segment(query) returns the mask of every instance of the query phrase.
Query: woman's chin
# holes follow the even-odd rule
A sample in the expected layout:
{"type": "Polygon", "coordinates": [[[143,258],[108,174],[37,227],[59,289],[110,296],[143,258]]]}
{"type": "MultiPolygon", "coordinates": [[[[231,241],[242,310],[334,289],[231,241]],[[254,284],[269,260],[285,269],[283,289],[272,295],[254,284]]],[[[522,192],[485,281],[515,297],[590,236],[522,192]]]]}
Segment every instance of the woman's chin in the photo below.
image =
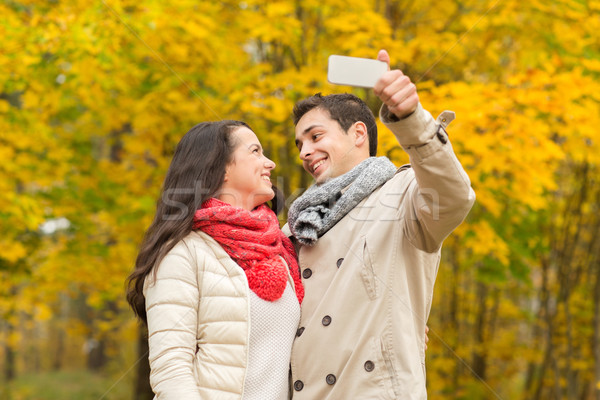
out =
{"type": "Polygon", "coordinates": [[[258,195],[255,196],[254,201],[254,208],[266,203],[271,200],[275,197],[275,194],[272,190],[271,193],[266,193],[258,195]]]}

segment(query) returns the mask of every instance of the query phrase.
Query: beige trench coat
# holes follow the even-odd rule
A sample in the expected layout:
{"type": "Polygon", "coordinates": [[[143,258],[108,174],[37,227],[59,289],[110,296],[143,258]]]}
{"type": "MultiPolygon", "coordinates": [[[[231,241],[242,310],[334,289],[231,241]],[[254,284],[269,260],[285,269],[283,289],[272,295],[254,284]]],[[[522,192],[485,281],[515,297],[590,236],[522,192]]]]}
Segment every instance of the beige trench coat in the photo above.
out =
{"type": "Polygon", "coordinates": [[[299,248],[299,263],[305,288],[300,327],[293,347],[291,360],[293,399],[425,399],[425,327],[430,311],[434,283],[438,269],[442,242],[466,217],[475,199],[468,177],[454,154],[446,133],[420,105],[414,114],[393,124],[386,118],[387,110],[382,107],[381,118],[409,154],[412,167],[401,168],[393,178],[365,199],[312,246],[299,248]]]}

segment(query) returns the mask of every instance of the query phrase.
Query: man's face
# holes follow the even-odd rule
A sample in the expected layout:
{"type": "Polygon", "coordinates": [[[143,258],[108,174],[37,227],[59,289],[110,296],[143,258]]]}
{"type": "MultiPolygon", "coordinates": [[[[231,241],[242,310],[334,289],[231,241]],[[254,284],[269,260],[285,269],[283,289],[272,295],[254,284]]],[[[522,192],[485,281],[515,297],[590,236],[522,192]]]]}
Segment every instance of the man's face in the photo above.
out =
{"type": "Polygon", "coordinates": [[[319,185],[329,179],[339,176],[349,171],[361,161],[361,156],[356,145],[355,124],[349,128],[348,133],[344,132],[339,123],[331,118],[328,111],[319,108],[315,108],[305,114],[298,122],[295,129],[295,137],[296,145],[299,150],[304,169],[311,174],[319,185]]]}

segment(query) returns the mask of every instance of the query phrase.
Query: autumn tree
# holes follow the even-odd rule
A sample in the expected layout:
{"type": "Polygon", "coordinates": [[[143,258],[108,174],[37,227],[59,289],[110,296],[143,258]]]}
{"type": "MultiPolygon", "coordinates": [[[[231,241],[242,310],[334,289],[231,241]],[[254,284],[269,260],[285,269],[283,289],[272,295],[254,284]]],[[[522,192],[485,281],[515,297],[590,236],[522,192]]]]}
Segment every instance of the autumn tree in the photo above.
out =
{"type": "MultiPolygon", "coordinates": [[[[328,85],[326,78],[327,57],[332,54],[374,58],[381,47],[389,50],[393,66],[401,69],[418,84],[422,104],[435,115],[445,109],[455,110],[458,119],[447,128],[455,150],[467,170],[478,198],[466,222],[446,241],[429,323],[432,342],[427,353],[428,389],[432,398],[600,399],[600,297],[598,152],[600,48],[599,1],[417,1],[231,1],[211,2],[105,1],[97,3],[70,0],[59,2],[10,1],[0,4],[2,39],[0,90],[0,226],[2,230],[0,262],[0,353],[4,381],[25,371],[94,367],[120,380],[140,369],[138,394],[148,378],[143,334],[124,301],[124,281],[132,267],[143,232],[151,221],[160,187],[176,143],[190,127],[201,121],[231,118],[249,122],[277,167],[274,179],[291,200],[312,183],[302,170],[292,138],[291,110],[295,101],[315,93],[355,92],[377,113],[380,101],[368,90],[328,85]]],[[[381,124],[379,155],[386,155],[399,165],[409,161],[393,136],[381,124]]]]}

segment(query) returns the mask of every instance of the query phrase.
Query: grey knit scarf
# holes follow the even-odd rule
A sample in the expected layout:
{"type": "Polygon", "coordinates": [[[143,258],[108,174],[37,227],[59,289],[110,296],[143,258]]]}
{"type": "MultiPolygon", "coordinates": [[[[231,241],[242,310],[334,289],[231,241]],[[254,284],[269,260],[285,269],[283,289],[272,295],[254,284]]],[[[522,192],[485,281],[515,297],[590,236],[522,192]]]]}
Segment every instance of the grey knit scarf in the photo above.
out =
{"type": "Polygon", "coordinates": [[[366,197],[392,177],[397,169],[387,157],[369,157],[345,174],[327,181],[323,184],[311,186],[298,198],[292,204],[288,213],[288,225],[293,235],[301,244],[311,246],[324,234],[366,197]]]}

